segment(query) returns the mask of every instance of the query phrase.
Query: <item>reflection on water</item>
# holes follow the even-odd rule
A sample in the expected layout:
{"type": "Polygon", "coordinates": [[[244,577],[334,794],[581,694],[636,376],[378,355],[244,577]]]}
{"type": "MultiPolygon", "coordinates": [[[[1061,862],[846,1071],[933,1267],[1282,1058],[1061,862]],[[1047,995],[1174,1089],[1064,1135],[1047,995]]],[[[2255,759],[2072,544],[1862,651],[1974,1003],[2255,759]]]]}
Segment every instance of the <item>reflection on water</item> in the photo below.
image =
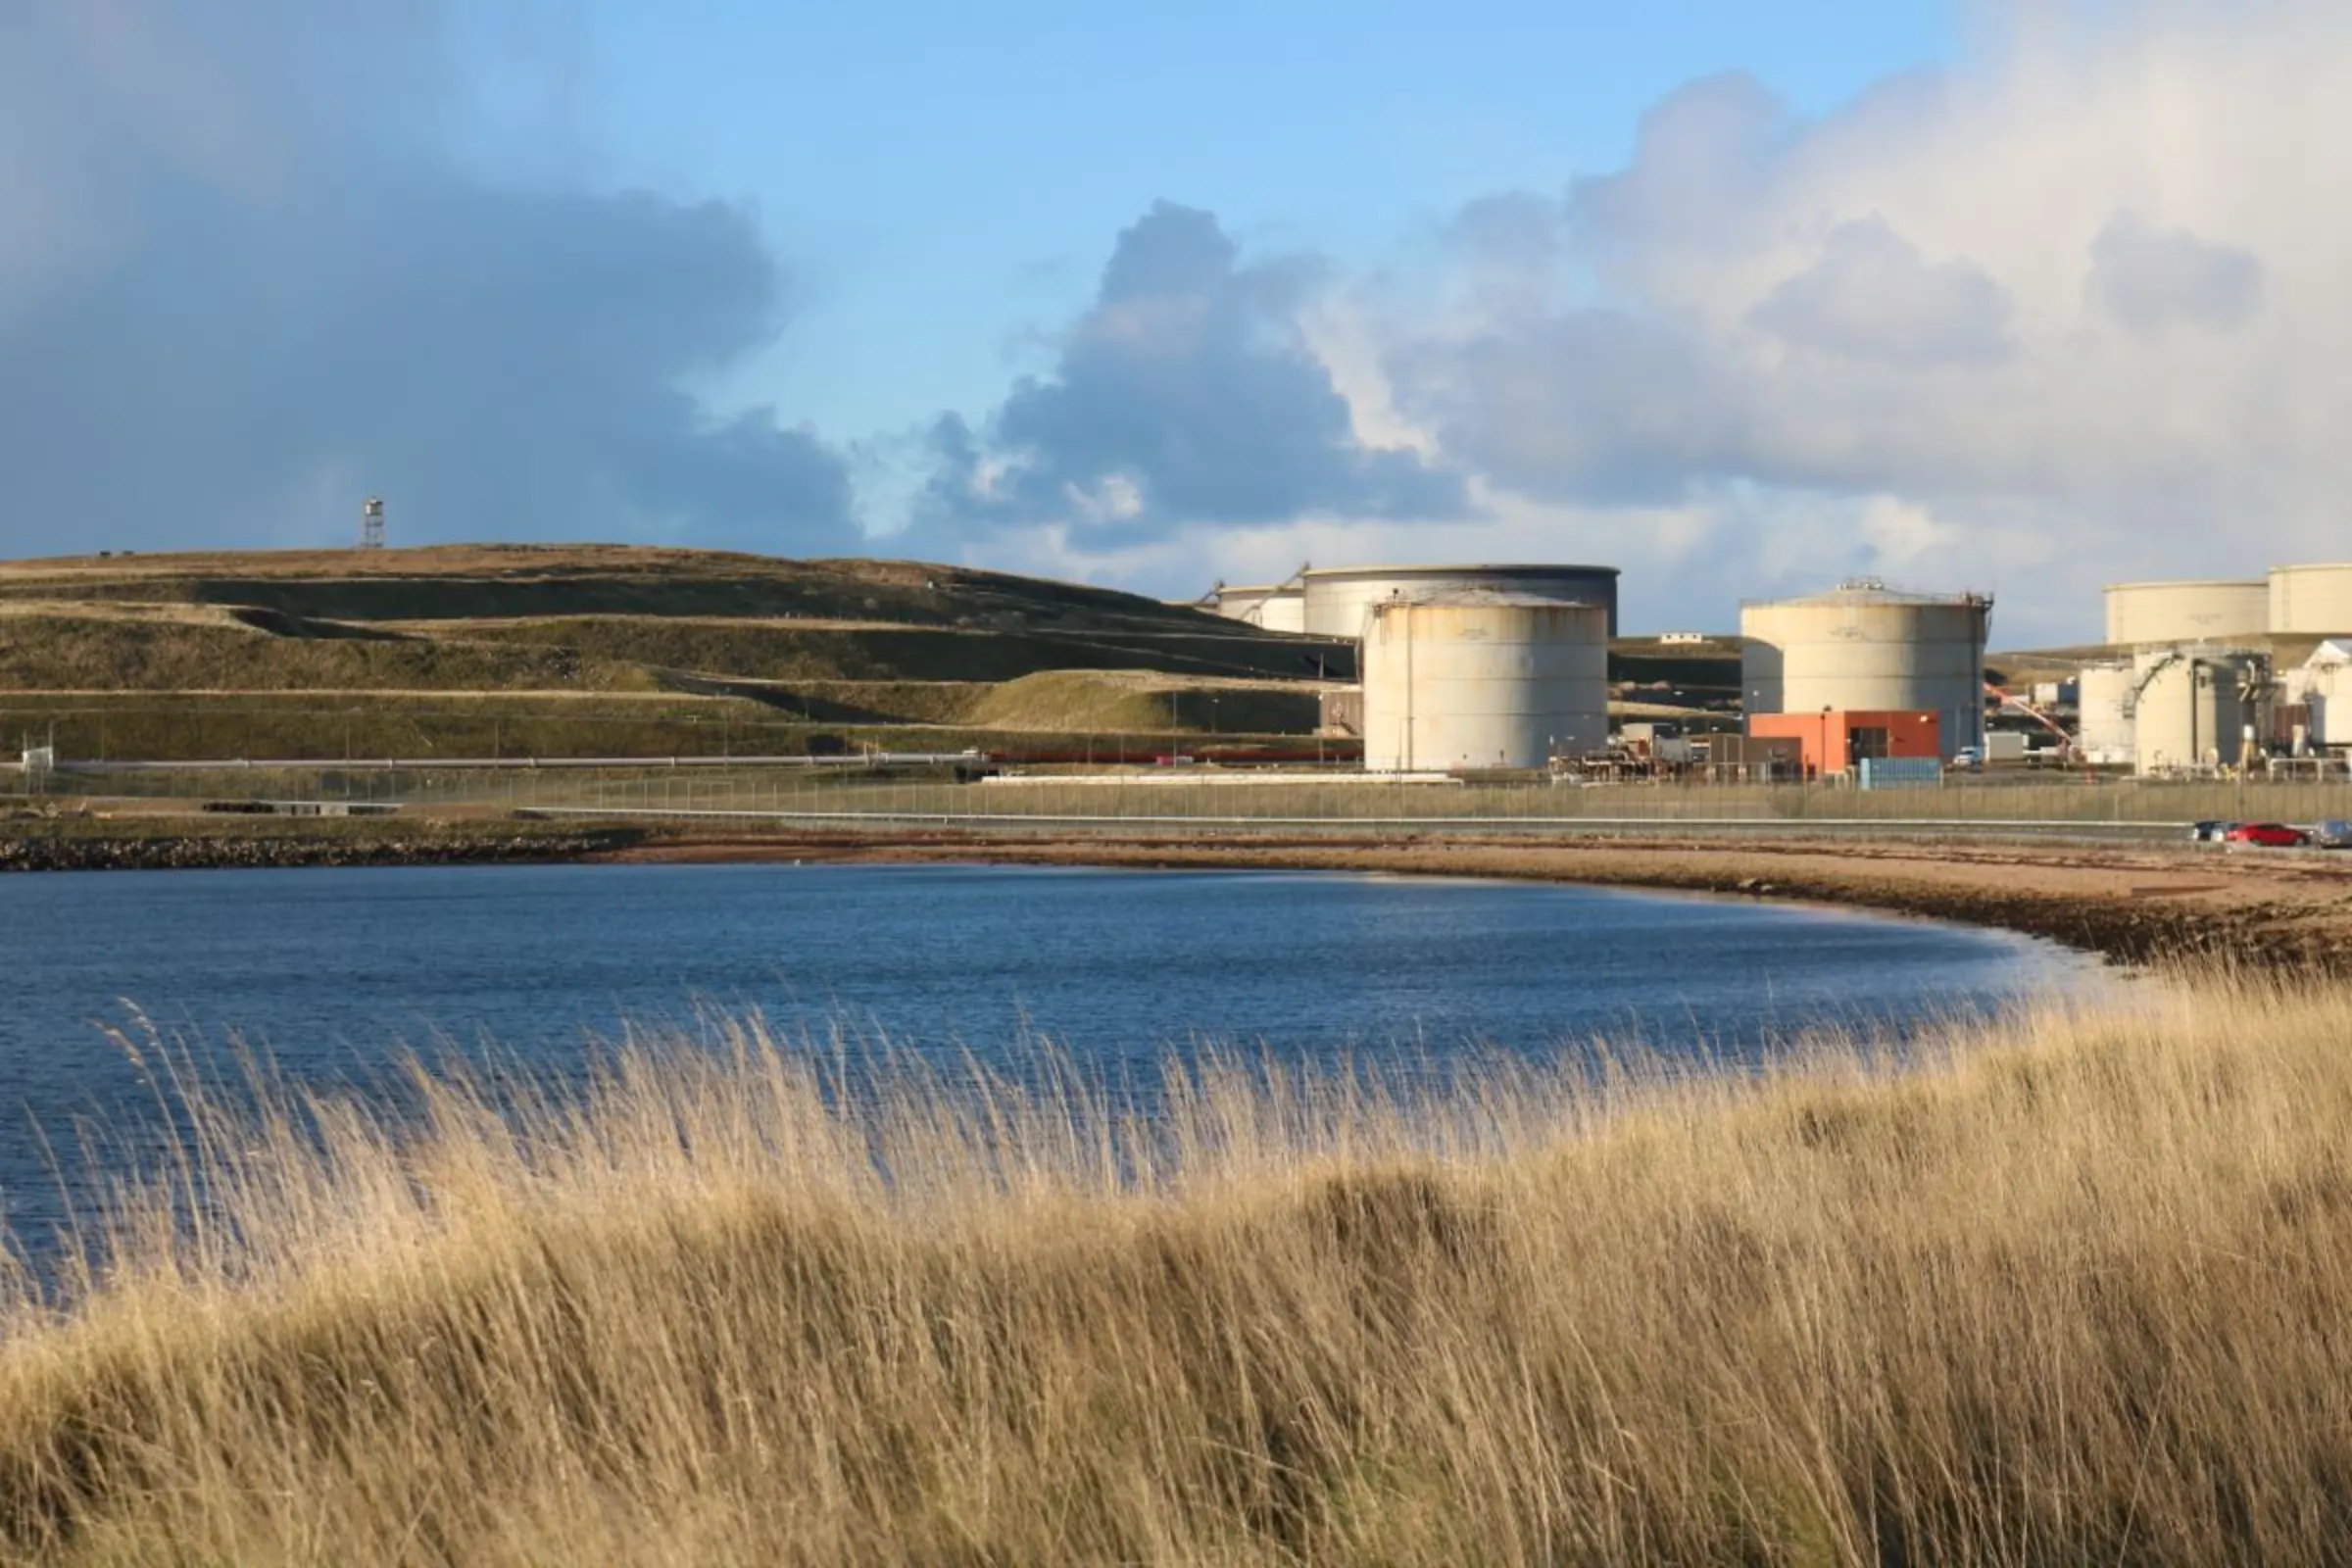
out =
{"type": "Polygon", "coordinates": [[[741,865],[485,867],[17,875],[0,885],[0,1191],[19,1223],[47,1213],[58,1186],[37,1134],[63,1142],[74,1115],[136,1121],[153,1103],[133,1065],[101,1032],[140,1008],[213,1053],[239,1036],[298,1080],[346,1080],[412,1049],[498,1054],[561,1072],[632,1022],[705,1030],[697,1009],[757,1009],[785,1034],[889,1042],[897,1050],[1007,1064],[1041,1039],[1109,1081],[1151,1076],[1166,1057],[1212,1042],[1288,1060],[1340,1060],[1409,1069],[1481,1046],[1540,1058],[1604,1037],[1740,1059],[1824,1022],[1880,1027],[1984,1009],[2031,992],[2093,983],[2089,962],[2025,938],[1846,912],[1535,885],[1312,873],[1145,873],[1025,868],[741,865]]]}

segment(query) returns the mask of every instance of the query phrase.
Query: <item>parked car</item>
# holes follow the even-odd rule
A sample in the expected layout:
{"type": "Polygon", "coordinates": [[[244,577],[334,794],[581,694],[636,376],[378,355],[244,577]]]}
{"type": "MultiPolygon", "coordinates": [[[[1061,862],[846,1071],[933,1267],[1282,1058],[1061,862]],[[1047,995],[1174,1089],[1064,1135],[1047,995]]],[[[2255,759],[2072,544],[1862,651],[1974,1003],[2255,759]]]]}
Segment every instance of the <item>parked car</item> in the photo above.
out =
{"type": "Polygon", "coordinates": [[[1956,770],[1975,770],[1982,765],[1982,755],[1976,747],[1966,747],[1958,750],[1954,755],[1950,765],[1956,770]]]}
{"type": "Polygon", "coordinates": [[[2334,849],[2352,848],[2352,821],[2340,819],[2330,819],[2318,822],[2311,831],[2311,841],[2321,847],[2334,849]]]}
{"type": "Polygon", "coordinates": [[[2235,821],[2224,820],[2203,820],[2193,823],[2190,836],[2194,842],[2222,843],[2230,831],[2239,825],[2235,821]]]}
{"type": "Polygon", "coordinates": [[[2225,837],[2228,843],[2281,848],[2302,846],[2309,842],[2309,836],[2300,830],[2284,824],[2273,822],[2254,822],[2235,825],[2228,830],[2225,837]]]}

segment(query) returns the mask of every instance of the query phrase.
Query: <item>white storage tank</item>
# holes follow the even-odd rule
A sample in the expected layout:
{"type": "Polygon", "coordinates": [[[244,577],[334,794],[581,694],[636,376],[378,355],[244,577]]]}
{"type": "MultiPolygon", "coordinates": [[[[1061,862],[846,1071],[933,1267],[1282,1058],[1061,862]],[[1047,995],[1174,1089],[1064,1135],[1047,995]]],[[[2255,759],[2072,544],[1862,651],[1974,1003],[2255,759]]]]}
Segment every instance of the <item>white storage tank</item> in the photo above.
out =
{"type": "Polygon", "coordinates": [[[2331,636],[2352,632],[2352,564],[2273,567],[2268,583],[2269,630],[2273,635],[2331,636]]]}
{"type": "Polygon", "coordinates": [[[2305,663],[2283,673],[2284,701],[2307,707],[2306,735],[2309,746],[2323,749],[2352,747],[2352,641],[2330,640],[2322,642],[2305,663]]]}
{"type": "Polygon", "coordinates": [[[1219,585],[1204,602],[1220,616],[1240,620],[1252,620],[1258,613],[1265,600],[1274,591],[1271,587],[1219,585]]]}
{"type": "Polygon", "coordinates": [[[1364,765],[1372,772],[1543,767],[1552,755],[1577,755],[1606,746],[1608,619],[1605,609],[1520,595],[1472,591],[1379,603],[1371,608],[1362,645],[1364,765]]]}
{"type": "Polygon", "coordinates": [[[2083,761],[2119,764],[2135,760],[2132,711],[2135,667],[2131,662],[2116,662],[2085,666],[2079,674],[2079,728],[2076,751],[2083,761]]]}
{"type": "Polygon", "coordinates": [[[1268,630],[1296,633],[1304,632],[1304,605],[1303,590],[1291,587],[1276,590],[1261,603],[1257,624],[1268,630]]]}
{"type": "Polygon", "coordinates": [[[2144,652],[2136,661],[2132,704],[2135,766],[2141,774],[2163,774],[2237,765],[2243,758],[2247,725],[2259,733],[2269,686],[2269,664],[2264,655],[2248,651],[2186,647],[2144,652]]]}
{"type": "Polygon", "coordinates": [[[1597,607],[1605,611],[1609,635],[1616,635],[1619,570],[1608,566],[1562,564],[1462,564],[1312,568],[1301,573],[1304,596],[1302,630],[1312,635],[1353,639],[1367,636],[1371,608],[1376,604],[1466,592],[1491,592],[1597,607]]]}
{"type": "Polygon", "coordinates": [[[1891,591],[1873,579],[1857,579],[1826,594],[1788,600],[1748,602],[1741,606],[1743,698],[1746,713],[1932,710],[1937,714],[1944,759],[1984,744],[1984,661],[1992,600],[1984,594],[1923,595],[1891,591]]]}
{"type": "Polygon", "coordinates": [[[1219,615],[1276,631],[1299,632],[1304,630],[1303,591],[1295,585],[1221,587],[1215,592],[1215,611],[1219,615]]]}
{"type": "Polygon", "coordinates": [[[2152,581],[2110,585],[2105,590],[2107,643],[2112,647],[2134,649],[2260,637],[2271,629],[2272,587],[2266,579],[2152,581]]]}

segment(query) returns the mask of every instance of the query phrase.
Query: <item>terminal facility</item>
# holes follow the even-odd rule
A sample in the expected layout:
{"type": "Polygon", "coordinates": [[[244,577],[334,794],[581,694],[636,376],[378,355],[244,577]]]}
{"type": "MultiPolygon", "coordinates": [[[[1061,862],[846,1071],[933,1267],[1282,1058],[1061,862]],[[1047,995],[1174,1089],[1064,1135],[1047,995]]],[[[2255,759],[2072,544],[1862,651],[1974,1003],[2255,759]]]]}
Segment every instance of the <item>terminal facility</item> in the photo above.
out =
{"type": "Polygon", "coordinates": [[[1618,569],[1590,564],[1303,565],[1282,582],[1213,588],[1197,606],[1267,630],[1356,647],[1356,683],[1324,698],[1328,729],[1359,739],[1367,774],[1432,777],[1544,769],[1557,776],[1692,775],[1741,779],[1839,779],[1867,787],[1936,781],[1949,769],[2053,764],[2155,777],[2345,770],[2352,754],[2352,564],[2276,566],[2260,577],[2118,582],[2104,590],[2105,642],[2092,648],[2018,657],[2032,680],[1986,668],[1994,599],[1977,590],[1923,591],[1863,577],[1827,585],[1818,593],[1741,603],[1737,636],[1680,629],[1647,639],[1620,636],[1618,569]],[[1675,681],[1710,659],[1737,669],[1737,691],[1709,706],[1675,681]]]}

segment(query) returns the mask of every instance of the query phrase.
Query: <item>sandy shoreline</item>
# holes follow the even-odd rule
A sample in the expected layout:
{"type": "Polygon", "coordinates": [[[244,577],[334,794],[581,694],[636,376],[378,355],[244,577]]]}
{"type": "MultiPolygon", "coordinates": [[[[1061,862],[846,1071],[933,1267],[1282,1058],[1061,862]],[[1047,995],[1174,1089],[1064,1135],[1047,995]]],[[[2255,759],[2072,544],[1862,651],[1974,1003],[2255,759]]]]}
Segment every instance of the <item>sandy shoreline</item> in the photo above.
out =
{"type": "Polygon", "coordinates": [[[681,863],[845,861],[1343,870],[1492,877],[1738,895],[1847,906],[2017,931],[2136,965],[2197,956],[2305,972],[2352,973],[2352,858],[2230,853],[2188,845],[2143,848],[1835,840],[1487,838],[1432,834],[1352,838],[1268,835],[1091,837],[1063,842],[990,832],[718,829],[694,824],[558,824],[492,818],[314,821],[155,817],[0,822],[0,871],[519,862],[681,863]]]}
{"type": "Polygon", "coordinates": [[[2203,957],[2306,972],[2352,973],[2352,859],[2292,858],[2196,849],[2110,849],[1902,842],[1674,840],[1543,841],[1428,836],[1407,840],[1257,837],[1092,840],[1053,843],[1012,836],[805,834],[787,837],[700,835],[648,842],[596,857],[625,862],[710,863],[771,859],[1071,865],[1151,868],[1321,869],[1538,880],[1607,887],[1712,893],[1855,906],[2022,932],[2135,965],[2203,957]]]}

